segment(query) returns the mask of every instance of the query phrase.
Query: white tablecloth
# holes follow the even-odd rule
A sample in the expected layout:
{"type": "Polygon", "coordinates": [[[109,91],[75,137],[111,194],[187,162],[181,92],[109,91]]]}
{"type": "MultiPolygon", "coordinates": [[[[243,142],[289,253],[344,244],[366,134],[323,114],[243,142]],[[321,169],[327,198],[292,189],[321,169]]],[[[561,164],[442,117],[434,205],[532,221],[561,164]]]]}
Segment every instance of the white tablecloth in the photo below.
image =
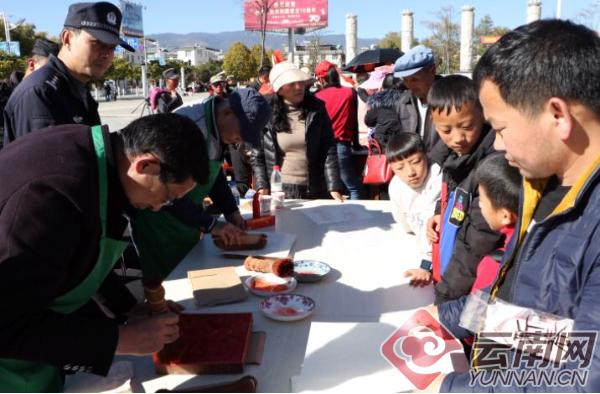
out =
{"type": "MultiPolygon", "coordinates": [[[[416,254],[414,237],[401,232],[394,224],[389,201],[336,202],[319,200],[307,202],[286,202],[287,207],[277,212],[276,231],[296,234],[297,238],[292,249],[295,259],[310,259],[324,261],[332,267],[332,271],[323,281],[312,284],[299,284],[294,292],[308,296],[315,300],[317,306],[314,314],[303,321],[287,323],[274,321],[264,317],[258,309],[260,298],[252,295],[242,303],[200,309],[195,306],[187,274],[188,270],[235,265],[240,276],[247,275],[241,260],[229,260],[219,257],[221,252],[214,247],[210,237],[205,238],[189,253],[164,284],[168,298],[183,304],[189,312],[207,313],[228,312],[252,312],[254,317],[254,331],[265,331],[267,335],[263,363],[257,366],[246,366],[245,373],[257,377],[259,392],[290,392],[290,378],[301,374],[311,322],[388,322],[403,319],[407,311],[433,303],[433,287],[413,288],[403,276],[405,269],[418,267],[419,262],[416,254]],[[303,210],[321,210],[325,204],[332,210],[341,210],[351,221],[317,225],[303,210]]],[[[199,376],[181,375],[155,376],[151,357],[132,358],[134,369],[134,388],[151,392],[163,388],[185,387],[233,380],[243,375],[207,375],[199,376]]]]}

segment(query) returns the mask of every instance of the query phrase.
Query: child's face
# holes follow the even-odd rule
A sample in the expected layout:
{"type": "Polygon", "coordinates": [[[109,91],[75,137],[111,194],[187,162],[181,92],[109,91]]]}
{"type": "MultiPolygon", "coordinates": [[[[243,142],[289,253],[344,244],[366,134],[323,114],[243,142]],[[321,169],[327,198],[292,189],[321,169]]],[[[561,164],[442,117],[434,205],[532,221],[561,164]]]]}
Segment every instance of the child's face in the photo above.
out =
{"type": "Polygon", "coordinates": [[[516,218],[515,214],[504,208],[497,208],[493,207],[492,203],[484,187],[480,185],[478,186],[479,194],[479,206],[483,216],[490,228],[495,231],[498,231],[504,227],[514,224],[516,218]]]}
{"type": "Polygon", "coordinates": [[[424,152],[417,152],[403,159],[396,161],[390,163],[391,168],[395,175],[401,179],[407,185],[414,189],[420,188],[424,183],[428,174],[428,162],[424,152]]]}
{"type": "Polygon", "coordinates": [[[462,105],[461,109],[457,111],[454,107],[448,115],[445,110],[439,111],[432,111],[432,120],[441,139],[447,146],[460,156],[470,153],[480,138],[484,119],[481,111],[473,102],[469,102],[462,105]]]}

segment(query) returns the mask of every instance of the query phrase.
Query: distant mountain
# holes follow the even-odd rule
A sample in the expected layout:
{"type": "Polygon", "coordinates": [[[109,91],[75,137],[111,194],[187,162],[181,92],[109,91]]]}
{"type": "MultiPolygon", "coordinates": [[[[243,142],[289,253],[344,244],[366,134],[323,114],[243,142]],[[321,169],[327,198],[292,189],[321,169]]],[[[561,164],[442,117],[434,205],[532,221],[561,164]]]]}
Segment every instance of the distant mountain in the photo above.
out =
{"type": "MultiPolygon", "coordinates": [[[[250,47],[256,44],[260,44],[260,32],[235,31],[230,32],[214,33],[191,33],[185,34],[163,33],[147,35],[150,38],[157,39],[161,47],[170,50],[197,44],[225,51],[234,43],[239,41],[250,47]]],[[[283,45],[287,45],[287,35],[283,34],[267,34],[266,46],[273,49],[282,49],[283,45]]],[[[329,35],[320,35],[319,38],[322,44],[340,45],[345,48],[345,36],[342,34],[333,34],[329,35]]],[[[377,44],[380,39],[368,38],[364,39],[358,38],[358,47],[367,47],[373,44],[377,44]]],[[[314,38],[314,34],[308,33],[307,35],[295,35],[296,42],[300,43],[304,41],[308,41],[314,38]]]]}

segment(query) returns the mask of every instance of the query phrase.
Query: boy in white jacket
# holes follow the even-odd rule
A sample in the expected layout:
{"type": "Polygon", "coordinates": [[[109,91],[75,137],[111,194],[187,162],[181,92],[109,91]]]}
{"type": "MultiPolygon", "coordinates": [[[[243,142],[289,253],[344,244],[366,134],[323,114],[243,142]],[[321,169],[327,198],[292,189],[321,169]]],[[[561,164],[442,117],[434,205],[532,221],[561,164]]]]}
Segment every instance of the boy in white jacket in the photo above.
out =
{"type": "MultiPolygon", "coordinates": [[[[427,240],[426,231],[427,220],[433,215],[436,204],[440,198],[442,183],[442,172],[439,166],[434,163],[430,164],[427,158],[424,144],[419,134],[402,132],[395,135],[389,140],[386,150],[386,156],[389,164],[394,174],[389,186],[389,193],[390,199],[394,205],[393,215],[395,219],[406,232],[415,234],[417,241],[417,247],[422,261],[431,262],[431,246],[427,240]]],[[[430,264],[424,263],[420,268],[407,270],[404,275],[411,278],[411,285],[424,285],[430,282],[431,278],[430,264]]]]}

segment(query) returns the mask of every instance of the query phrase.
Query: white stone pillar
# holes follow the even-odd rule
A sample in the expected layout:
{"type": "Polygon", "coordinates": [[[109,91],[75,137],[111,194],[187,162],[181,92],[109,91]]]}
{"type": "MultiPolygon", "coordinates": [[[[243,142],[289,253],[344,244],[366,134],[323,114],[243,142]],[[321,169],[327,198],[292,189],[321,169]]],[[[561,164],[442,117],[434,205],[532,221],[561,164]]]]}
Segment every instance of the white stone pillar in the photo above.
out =
{"type": "Polygon", "coordinates": [[[184,67],[181,67],[180,71],[181,75],[181,82],[179,86],[180,90],[184,93],[186,92],[186,82],[185,71],[184,67]]]}
{"type": "Polygon", "coordinates": [[[527,12],[527,16],[526,23],[530,23],[538,20],[541,19],[541,11],[542,4],[540,0],[530,0],[528,1],[527,12]]]}
{"type": "Polygon", "coordinates": [[[294,30],[290,27],[288,30],[288,61],[291,63],[295,63],[295,45],[294,30]]]}
{"type": "Polygon", "coordinates": [[[357,54],[357,15],[353,14],[347,14],[346,17],[346,64],[350,62],[357,54]]]}
{"type": "Polygon", "coordinates": [[[412,46],[414,34],[414,25],[413,12],[409,10],[404,10],[402,13],[401,36],[401,51],[406,52],[410,50],[412,46]]]}
{"type": "Polygon", "coordinates": [[[474,16],[474,6],[462,6],[461,25],[461,32],[460,55],[460,72],[471,72],[472,68],[472,64],[473,54],[472,50],[473,44],[474,16]]]}

